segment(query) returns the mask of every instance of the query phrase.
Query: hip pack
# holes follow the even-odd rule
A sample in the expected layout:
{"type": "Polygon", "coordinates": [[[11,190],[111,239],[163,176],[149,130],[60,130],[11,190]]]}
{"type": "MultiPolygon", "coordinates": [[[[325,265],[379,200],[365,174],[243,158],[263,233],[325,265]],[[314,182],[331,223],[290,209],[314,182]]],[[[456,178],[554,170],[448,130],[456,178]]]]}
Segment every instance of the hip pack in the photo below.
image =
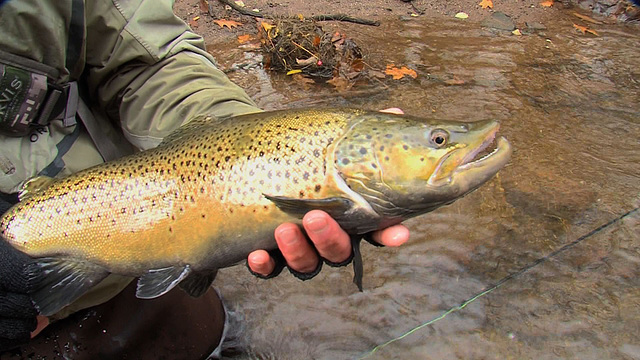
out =
{"type": "Polygon", "coordinates": [[[76,82],[70,82],[63,85],[58,85],[53,82],[59,77],[57,69],[41,63],[0,50],[0,133],[10,136],[26,136],[32,131],[34,127],[47,125],[52,120],[62,120],[65,126],[71,126],[76,124],[75,117],[78,101],[78,91],[76,82]]]}

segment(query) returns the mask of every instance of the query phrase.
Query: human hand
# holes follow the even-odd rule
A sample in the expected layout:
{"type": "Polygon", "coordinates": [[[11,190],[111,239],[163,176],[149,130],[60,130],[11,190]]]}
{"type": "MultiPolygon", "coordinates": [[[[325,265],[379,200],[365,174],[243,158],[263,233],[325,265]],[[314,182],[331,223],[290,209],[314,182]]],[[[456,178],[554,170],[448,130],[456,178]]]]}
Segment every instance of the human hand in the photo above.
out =
{"type": "Polygon", "coordinates": [[[25,343],[33,336],[39,321],[45,321],[46,318],[38,319],[36,310],[29,295],[28,276],[26,272],[26,266],[31,260],[28,256],[20,252],[4,241],[0,239],[0,351],[7,350],[25,343]]]}
{"type": "MultiPolygon", "coordinates": [[[[296,224],[290,223],[281,224],[275,231],[276,242],[289,268],[301,274],[309,274],[309,278],[316,274],[321,264],[321,257],[331,263],[340,264],[351,259],[351,245],[349,236],[326,212],[319,210],[312,210],[305,215],[302,221],[303,228],[311,241],[309,242],[301,230],[296,224]]],[[[405,226],[398,224],[373,233],[373,241],[385,246],[398,246],[406,242],[409,237],[409,231],[405,226]]],[[[263,250],[257,250],[248,255],[248,266],[253,272],[266,277],[272,274],[276,267],[276,260],[267,252],[263,250]]]]}

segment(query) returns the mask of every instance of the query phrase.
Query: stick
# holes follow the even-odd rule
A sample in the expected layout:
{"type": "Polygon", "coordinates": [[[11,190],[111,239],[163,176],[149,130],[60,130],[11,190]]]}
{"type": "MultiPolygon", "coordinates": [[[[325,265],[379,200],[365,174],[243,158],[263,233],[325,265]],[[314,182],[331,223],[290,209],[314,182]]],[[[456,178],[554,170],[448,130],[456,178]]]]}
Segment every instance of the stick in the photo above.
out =
{"type": "MultiPolygon", "coordinates": [[[[318,15],[308,18],[314,21],[341,21],[348,22],[365,25],[375,26],[379,26],[381,22],[365,19],[352,17],[344,14],[330,14],[326,15],[318,15]]],[[[267,17],[261,14],[244,8],[237,5],[234,1],[230,0],[219,0],[222,4],[230,6],[234,10],[242,14],[259,18],[274,18],[272,17],[267,17]]],[[[297,19],[297,17],[287,17],[293,19],[297,19]]]]}

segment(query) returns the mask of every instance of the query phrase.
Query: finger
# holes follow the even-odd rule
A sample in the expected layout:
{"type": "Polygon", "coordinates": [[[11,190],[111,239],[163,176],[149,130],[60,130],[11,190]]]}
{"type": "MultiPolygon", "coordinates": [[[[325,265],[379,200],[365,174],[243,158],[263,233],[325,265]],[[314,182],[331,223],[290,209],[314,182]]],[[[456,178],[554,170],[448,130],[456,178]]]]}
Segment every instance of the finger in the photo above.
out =
{"type": "Polygon", "coordinates": [[[269,255],[267,251],[263,250],[256,250],[249,254],[247,261],[250,268],[253,272],[260,274],[266,277],[270,275],[274,271],[275,267],[275,262],[269,255]]]}
{"type": "Polygon", "coordinates": [[[326,212],[318,210],[312,210],[305,215],[303,219],[303,226],[309,237],[315,246],[319,254],[324,258],[334,263],[339,263],[348,259],[351,254],[351,245],[349,236],[339,225],[336,221],[329,216],[326,212]]]}
{"type": "Polygon", "coordinates": [[[290,268],[301,273],[308,273],[313,271],[317,268],[319,261],[316,251],[308,241],[298,226],[291,223],[284,223],[276,228],[275,233],[276,242],[287,263],[290,268]]]}
{"type": "Polygon", "coordinates": [[[404,114],[404,111],[402,109],[395,107],[391,107],[393,108],[382,109],[384,110],[379,110],[380,112],[387,113],[396,114],[400,115],[404,114]]]}
{"type": "Polygon", "coordinates": [[[392,247],[399,246],[405,243],[409,240],[410,233],[408,228],[401,224],[396,225],[377,231],[373,233],[373,240],[383,245],[392,247]]]}
{"type": "Polygon", "coordinates": [[[37,325],[35,330],[30,333],[30,337],[33,338],[39,334],[42,330],[48,326],[50,322],[47,316],[38,315],[36,318],[37,320],[37,325]]]}

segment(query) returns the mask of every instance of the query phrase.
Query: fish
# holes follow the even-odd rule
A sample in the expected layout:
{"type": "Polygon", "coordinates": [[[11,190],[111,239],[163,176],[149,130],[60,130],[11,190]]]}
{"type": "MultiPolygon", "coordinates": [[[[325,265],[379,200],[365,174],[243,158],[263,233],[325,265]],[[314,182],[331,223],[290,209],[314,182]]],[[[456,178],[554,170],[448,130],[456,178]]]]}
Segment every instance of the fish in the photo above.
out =
{"type": "Polygon", "coordinates": [[[359,241],[371,233],[451,203],[471,192],[492,178],[510,159],[512,147],[504,137],[496,138],[500,123],[494,120],[467,122],[433,119],[347,108],[279,110],[255,113],[220,119],[204,115],[196,118],[165,138],[158,147],[95,166],[60,179],[34,178],[25,184],[20,201],[0,217],[0,238],[34,260],[28,267],[35,306],[42,315],[52,315],[75,300],[110,274],[138,277],[136,297],[146,299],[161,296],[178,285],[192,296],[202,295],[211,284],[218,269],[236,265],[257,249],[277,249],[273,230],[283,222],[298,222],[311,209],[325,210],[351,236],[354,253],[354,281],[362,291],[362,262],[359,250],[359,241]],[[478,159],[479,153],[495,143],[495,150],[478,159]]]}

